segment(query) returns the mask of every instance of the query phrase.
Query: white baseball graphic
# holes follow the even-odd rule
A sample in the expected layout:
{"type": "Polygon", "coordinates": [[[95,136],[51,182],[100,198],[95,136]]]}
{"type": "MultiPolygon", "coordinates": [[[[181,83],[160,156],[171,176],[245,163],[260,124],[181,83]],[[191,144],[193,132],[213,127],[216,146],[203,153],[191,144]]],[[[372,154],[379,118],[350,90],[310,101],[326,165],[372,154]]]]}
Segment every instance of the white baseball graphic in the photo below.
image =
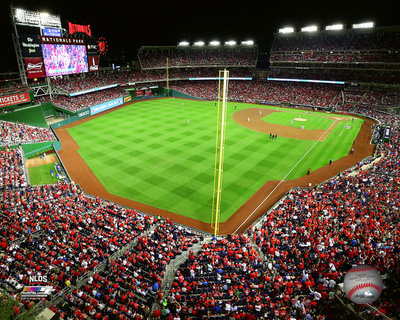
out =
{"type": "Polygon", "coordinates": [[[355,303],[359,304],[363,304],[370,303],[376,300],[380,295],[382,291],[383,285],[382,277],[379,273],[375,268],[368,265],[361,265],[354,267],[347,272],[344,279],[344,290],[348,298],[355,303]]]}

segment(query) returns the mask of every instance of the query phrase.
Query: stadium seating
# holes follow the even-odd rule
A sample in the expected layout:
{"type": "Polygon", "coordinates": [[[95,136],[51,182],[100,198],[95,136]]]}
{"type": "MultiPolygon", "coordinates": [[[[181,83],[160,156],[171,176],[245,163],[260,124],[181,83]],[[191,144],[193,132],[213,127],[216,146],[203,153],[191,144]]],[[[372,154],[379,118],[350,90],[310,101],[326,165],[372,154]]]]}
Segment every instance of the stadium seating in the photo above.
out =
{"type": "Polygon", "coordinates": [[[240,50],[234,49],[219,49],[197,50],[194,49],[190,50],[146,50],[143,47],[139,53],[139,60],[143,69],[152,68],[166,68],[166,62],[168,57],[168,64],[170,68],[179,67],[202,66],[213,66],[217,65],[222,66],[255,66],[258,52],[254,49],[244,49],[240,50]]]}
{"type": "Polygon", "coordinates": [[[396,70],[400,59],[398,52],[400,47],[398,31],[383,28],[374,32],[351,30],[335,32],[318,32],[308,35],[300,33],[293,35],[278,34],[274,36],[274,41],[271,48],[270,57],[271,77],[329,80],[335,80],[353,82],[399,84],[400,79],[396,72],[388,72],[396,70]]]}
{"type": "Polygon", "coordinates": [[[109,89],[94,93],[89,93],[71,97],[65,96],[60,95],[55,97],[52,101],[53,104],[58,107],[75,113],[82,109],[97,105],[114,99],[120,98],[126,95],[126,93],[124,89],[118,87],[116,88],[109,89]]]}
{"type": "Polygon", "coordinates": [[[56,138],[50,129],[35,127],[27,125],[23,123],[17,123],[4,121],[0,121],[1,135],[0,146],[15,145],[19,144],[34,143],[48,141],[55,141],[56,138]]]}
{"type": "MultiPolygon", "coordinates": [[[[353,264],[366,263],[375,265],[382,274],[390,274],[398,269],[399,258],[398,247],[400,222],[398,212],[400,201],[397,190],[400,182],[398,150],[399,132],[395,125],[390,142],[379,145],[376,163],[370,159],[365,162],[370,168],[361,170],[364,163],[321,185],[316,189],[290,191],[277,207],[265,215],[260,224],[254,226],[245,234],[214,238],[207,237],[184,227],[176,226],[171,220],[160,220],[82,193],[79,188],[70,183],[37,187],[23,186],[22,159],[18,149],[7,149],[1,152],[2,178],[11,176],[13,182],[2,184],[2,212],[1,273],[2,285],[12,294],[28,283],[27,274],[45,272],[50,275],[50,283],[59,293],[68,286],[66,280],[71,281],[71,289],[66,292],[65,301],[53,307],[67,317],[83,318],[89,316],[100,319],[116,311],[128,320],[133,315],[139,319],[151,315],[165,317],[168,313],[183,318],[200,319],[206,316],[218,319],[230,317],[238,318],[250,315],[267,317],[304,316],[308,314],[333,316],[339,306],[333,302],[333,294],[345,271],[353,264]],[[168,266],[182,255],[183,259],[174,273],[168,291],[162,292],[168,273],[168,266]],[[350,175],[356,169],[359,175],[350,175]]],[[[388,314],[396,313],[396,305],[386,293],[377,306],[388,314]]],[[[357,110],[388,122],[392,117],[369,108],[357,110]]]]}

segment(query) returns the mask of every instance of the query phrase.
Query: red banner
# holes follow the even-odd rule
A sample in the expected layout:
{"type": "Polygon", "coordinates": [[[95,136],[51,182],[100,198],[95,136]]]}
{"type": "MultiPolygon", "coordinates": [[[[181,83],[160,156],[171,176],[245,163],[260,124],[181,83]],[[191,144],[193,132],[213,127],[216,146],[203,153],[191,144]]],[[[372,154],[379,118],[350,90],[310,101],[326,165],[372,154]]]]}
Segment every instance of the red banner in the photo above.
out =
{"type": "Polygon", "coordinates": [[[46,77],[45,76],[44,64],[42,58],[25,58],[25,63],[27,74],[28,79],[38,78],[42,77],[46,77]]]}
{"type": "Polygon", "coordinates": [[[71,35],[78,32],[88,34],[86,35],[90,36],[92,35],[90,27],[90,25],[84,25],[74,24],[70,22],[68,22],[69,31],[70,35],[71,35]]]}
{"type": "Polygon", "coordinates": [[[25,93],[21,93],[10,95],[8,95],[0,97],[0,107],[7,107],[13,105],[30,102],[30,99],[29,92],[23,92],[25,93]]]}

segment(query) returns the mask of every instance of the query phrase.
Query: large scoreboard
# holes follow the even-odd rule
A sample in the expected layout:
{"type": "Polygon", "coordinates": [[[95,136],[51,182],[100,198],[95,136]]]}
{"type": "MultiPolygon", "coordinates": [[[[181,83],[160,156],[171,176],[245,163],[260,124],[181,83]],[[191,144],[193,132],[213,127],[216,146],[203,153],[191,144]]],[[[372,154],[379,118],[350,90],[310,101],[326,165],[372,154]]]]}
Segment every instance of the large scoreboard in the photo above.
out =
{"type": "Polygon", "coordinates": [[[99,52],[97,42],[92,35],[90,25],[87,26],[68,23],[68,30],[62,27],[60,16],[27,10],[15,8],[11,7],[16,37],[17,56],[20,67],[27,79],[46,77],[59,76],[97,71],[99,62],[99,52]]]}

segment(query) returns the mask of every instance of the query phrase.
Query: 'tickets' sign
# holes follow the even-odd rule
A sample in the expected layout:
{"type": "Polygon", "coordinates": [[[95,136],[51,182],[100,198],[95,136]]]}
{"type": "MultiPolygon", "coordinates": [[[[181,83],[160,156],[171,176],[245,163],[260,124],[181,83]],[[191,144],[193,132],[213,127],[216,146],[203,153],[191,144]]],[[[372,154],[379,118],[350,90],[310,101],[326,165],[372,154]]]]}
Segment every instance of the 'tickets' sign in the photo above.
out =
{"type": "Polygon", "coordinates": [[[0,107],[5,107],[17,104],[26,103],[30,101],[30,99],[29,92],[23,92],[25,93],[21,93],[10,95],[8,95],[0,97],[0,107]]]}
{"type": "Polygon", "coordinates": [[[25,58],[25,63],[27,74],[28,79],[32,79],[36,78],[45,77],[44,63],[43,62],[42,58],[25,58]]]}

